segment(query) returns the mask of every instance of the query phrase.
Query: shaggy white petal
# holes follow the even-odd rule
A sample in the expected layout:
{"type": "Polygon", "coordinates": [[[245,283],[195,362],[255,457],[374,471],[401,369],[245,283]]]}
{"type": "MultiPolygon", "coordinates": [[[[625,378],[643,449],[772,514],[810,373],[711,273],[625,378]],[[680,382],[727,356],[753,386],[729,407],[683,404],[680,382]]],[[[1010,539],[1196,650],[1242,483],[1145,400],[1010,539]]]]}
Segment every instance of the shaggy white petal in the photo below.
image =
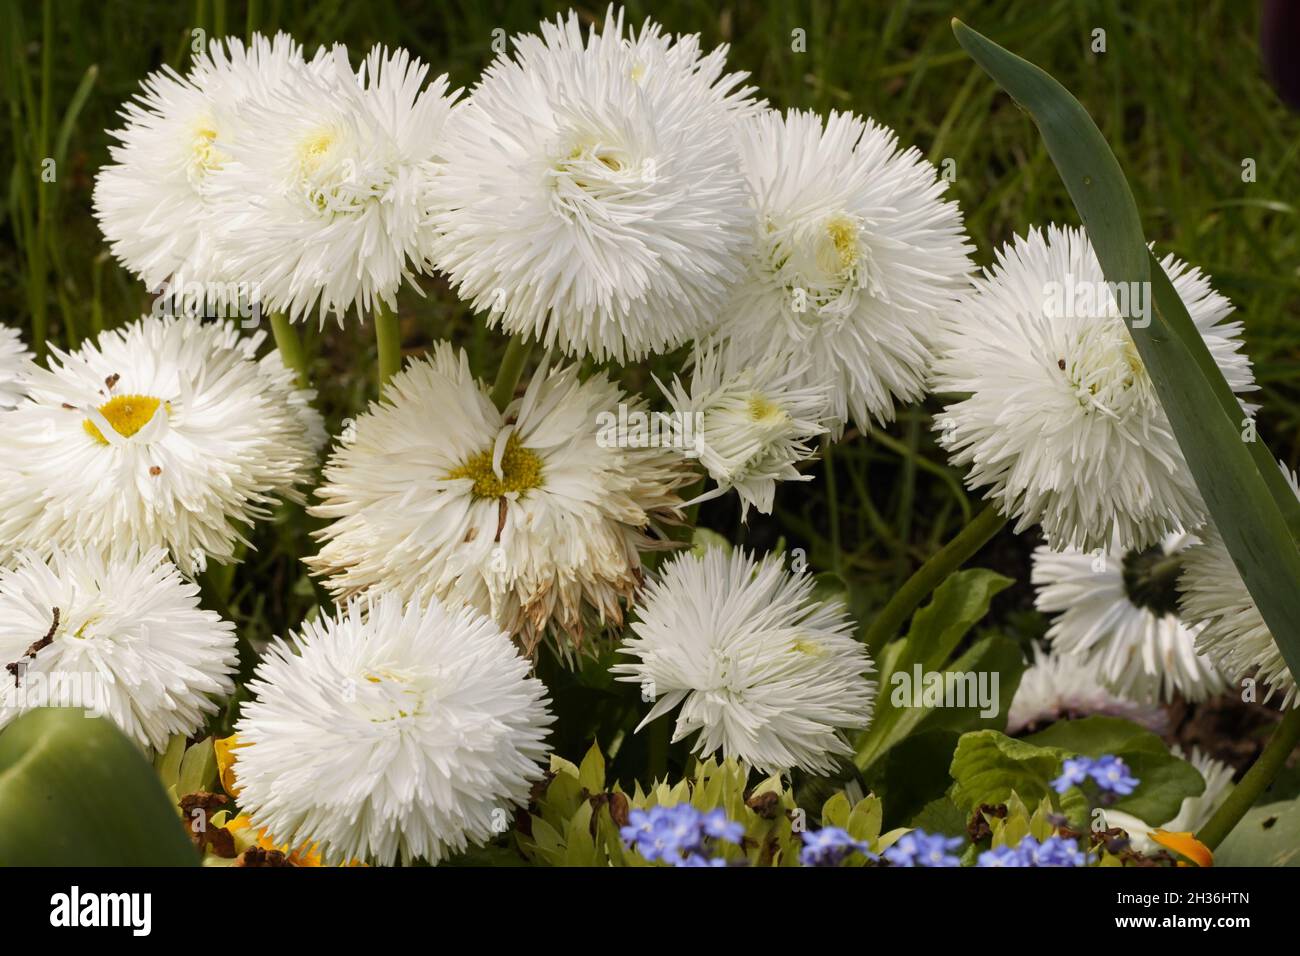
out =
{"type": "Polygon", "coordinates": [[[433,186],[434,235],[427,255],[463,297],[511,333],[525,333],[568,353],[622,361],[673,348],[701,333],[714,319],[731,283],[738,279],[749,238],[747,197],[734,136],[735,117],[756,108],[742,73],[724,74],[725,46],[703,55],[697,35],[669,38],[652,22],[625,36],[622,11],[609,8],[603,29],[584,38],[577,13],[540,25],[541,34],[515,37],[513,58],[503,54],[492,63],[444,133],[447,164],[433,186]]]}
{"type": "Polygon", "coordinates": [[[185,572],[201,569],[208,557],[228,563],[242,534],[238,526],[267,516],[276,498],[302,500],[298,489],[313,473],[324,425],[309,404],[315,392],[297,388],[275,351],[259,362],[252,356],[265,333],[242,339],[231,324],[191,318],[145,318],[120,329],[110,330],[68,354],[53,348],[50,369],[32,368],[28,399],[8,414],[0,436],[0,459],[7,474],[0,486],[0,558],[24,547],[47,553],[55,547],[111,549],[164,546],[185,572]]]}
{"type": "Polygon", "coordinates": [[[215,699],[232,694],[237,658],[234,625],[199,607],[199,587],[184,578],[159,547],[140,555],[129,553],[113,560],[82,551],[56,551],[47,562],[31,551],[20,554],[11,567],[0,569],[0,662],[19,665],[14,678],[0,669],[0,727],[29,708],[43,705],[85,708],[109,718],[140,745],[162,751],[173,734],[193,735],[219,707],[215,699]]]}
{"type": "Polygon", "coordinates": [[[341,320],[348,311],[368,312],[382,303],[393,310],[401,282],[423,262],[424,233],[429,227],[429,189],[438,167],[443,128],[459,92],[450,92],[445,74],[424,85],[428,67],[402,50],[372,49],[359,70],[352,70],[345,47],[338,45],[280,83],[252,93],[240,105],[241,136],[226,145],[230,158],[213,176],[214,216],[222,223],[220,253],[228,268],[258,290],[264,307],[299,319],[317,310],[322,322],[329,313],[341,320]]]}
{"type": "MultiPolygon", "coordinates": [[[[1203,625],[1197,644],[1198,650],[1212,659],[1231,680],[1238,683],[1251,675],[1267,687],[1266,701],[1279,692],[1282,696],[1282,708],[1300,706],[1295,679],[1236,567],[1218,530],[1211,524],[1202,534],[1202,543],[1186,552],[1183,574],[1178,583],[1181,610],[1185,618],[1203,625]]],[[[1300,497],[1296,474],[1279,462],[1290,487],[1300,497]]]]}
{"type": "Polygon", "coordinates": [[[840,729],[861,729],[869,724],[876,686],[867,676],[874,668],[865,647],[853,637],[853,624],[842,603],[815,600],[812,576],[787,573],[778,557],[769,556],[760,561],[738,550],[730,555],[714,547],[700,556],[682,553],[666,564],[660,577],[648,584],[629,638],[618,651],[637,659],[610,668],[621,680],[638,683],[655,702],[640,727],[682,705],[675,724],[674,742],[700,730],[694,749],[702,758],[719,751],[769,773],[798,767],[814,773],[828,773],[837,766],[836,758],[853,754],[840,729]]]}
{"type": "Polygon", "coordinates": [[[32,355],[24,346],[20,332],[16,329],[0,325],[0,411],[11,409],[17,405],[26,394],[24,381],[32,355]]]}
{"type": "Polygon", "coordinates": [[[1119,696],[1101,683],[1096,669],[1079,656],[1047,651],[1035,644],[1032,664],[1023,674],[1008,712],[1007,733],[1015,735],[1040,729],[1058,720],[1098,715],[1121,717],[1132,721],[1156,733],[1162,733],[1167,729],[1168,719],[1163,709],[1154,701],[1133,701],[1119,696]]]}
{"type": "Polygon", "coordinates": [[[324,543],[319,554],[305,560],[340,598],[373,588],[396,591],[408,599],[440,598],[467,603],[490,615],[531,650],[552,625],[577,647],[591,617],[612,628],[622,624],[621,600],[631,599],[642,577],[639,551],[656,545],[647,533],[652,523],[681,517],[677,489],[692,479],[683,459],[669,448],[613,448],[598,442],[598,414],[615,410],[621,401],[640,409],[602,373],[580,382],[576,367],[537,371],[523,396],[499,413],[485,387],[471,375],[466,354],[441,341],[426,358],[412,362],[385,388],[384,398],[356,421],[329,458],[313,514],[334,520],[318,534],[324,543]]]}
{"type": "Polygon", "coordinates": [[[1040,611],[1056,615],[1046,635],[1057,653],[1079,656],[1081,668],[1091,669],[1120,696],[1137,700],[1174,700],[1200,701],[1227,690],[1227,682],[1209,658],[1196,652],[1195,642],[1200,626],[1184,626],[1176,612],[1177,597],[1173,576],[1148,595],[1143,589],[1146,570],[1163,557],[1180,555],[1197,540],[1190,535],[1171,535],[1160,544],[1142,552],[1114,548],[1089,554],[1071,548],[1059,553],[1040,546],[1033,554],[1032,580],[1037,589],[1035,604],[1040,611]]]}
{"type": "Polygon", "coordinates": [[[352,602],[336,615],[305,622],[293,646],[277,639],[268,650],[248,686],[257,699],[242,705],[236,767],[242,808],[280,844],[317,843],[327,864],[356,859],[387,865],[419,859],[432,863],[503,832],[517,807],[527,804],[531,783],[541,777],[547,727],[553,722],[544,684],[529,675],[529,666],[506,634],[487,618],[467,608],[449,609],[438,601],[404,606],[395,594],[352,602]]]}
{"type": "Polygon", "coordinates": [[[829,375],[833,383],[832,412],[841,429],[850,416],[862,428],[893,419],[895,402],[910,402],[922,396],[932,357],[931,343],[939,315],[951,310],[971,271],[970,252],[957,203],[942,200],[946,184],[916,148],[900,149],[894,131],[851,114],[833,112],[825,119],[812,112],[792,110],[784,114],[771,110],[747,120],[740,128],[742,159],[753,200],[749,226],[755,244],[743,281],[736,286],[723,313],[719,333],[755,357],[783,349],[807,355],[806,385],[829,375]]]}
{"type": "Polygon", "coordinates": [[[119,143],[109,148],[112,161],[97,174],[94,195],[95,215],[115,257],[152,290],[162,290],[165,283],[175,283],[175,293],[186,293],[187,304],[222,303],[235,296],[228,287],[244,277],[227,268],[216,252],[216,241],[231,225],[212,217],[213,178],[230,160],[230,145],[247,135],[240,116],[240,104],[253,93],[271,91],[305,69],[301,48],[283,33],[271,39],[256,34],[247,48],[239,39],[217,40],[195,58],[193,69],[184,78],[169,68],[153,73],[142,84],[142,91],[122,108],[123,128],[110,133],[119,143]]]}
{"type": "MultiPolygon", "coordinates": [[[[1108,548],[1116,534],[1121,548],[1143,548],[1204,521],[1205,509],[1151,381],[1113,298],[1105,292],[1104,275],[1084,231],[1053,227],[1013,239],[945,323],[933,381],[936,392],[968,396],[947,405],[935,424],[955,466],[970,467],[967,485],[984,488],[1003,513],[1016,518],[1017,533],[1038,522],[1050,547],[1108,548]]],[[[1161,263],[1233,391],[1241,393],[1255,388],[1248,358],[1241,352],[1241,323],[1225,321],[1232,308],[1199,271],[1168,255],[1161,263]]]]}
{"type": "Polygon", "coordinates": [[[719,488],[700,500],[735,489],[741,501],[743,521],[751,504],[762,514],[771,514],[777,480],[811,481],[811,475],[800,474],[795,464],[811,457],[810,440],[826,432],[830,390],[825,381],[813,381],[807,358],[788,352],[777,352],[743,363],[736,360],[734,347],[697,349],[688,387],[677,376],[671,390],[659,385],[677,416],[689,416],[697,440],[692,450],[719,488]]]}

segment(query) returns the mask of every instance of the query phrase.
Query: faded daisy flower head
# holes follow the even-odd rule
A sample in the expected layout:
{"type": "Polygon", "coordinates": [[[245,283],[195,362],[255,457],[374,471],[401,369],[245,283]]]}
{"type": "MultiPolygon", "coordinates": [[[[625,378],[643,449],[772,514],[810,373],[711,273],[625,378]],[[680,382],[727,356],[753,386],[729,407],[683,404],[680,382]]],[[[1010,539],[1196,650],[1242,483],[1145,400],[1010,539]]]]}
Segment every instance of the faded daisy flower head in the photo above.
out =
{"type": "Polygon", "coordinates": [[[301,487],[313,474],[323,425],[310,404],[313,391],[297,388],[276,352],[259,361],[252,354],[263,335],[242,339],[231,323],[202,321],[189,317],[144,318],[123,328],[107,331],[69,354],[53,348],[49,369],[32,368],[28,398],[9,414],[0,436],[0,457],[8,474],[0,489],[0,555],[19,549],[165,547],[187,574],[202,569],[208,559],[233,561],[242,526],[266,517],[277,499],[302,501],[301,487]]]}
{"type": "MultiPolygon", "coordinates": [[[[935,392],[966,397],[953,400],[936,419],[940,442],[956,466],[970,468],[967,485],[984,488],[1002,512],[1016,519],[1016,533],[1038,523],[1050,547],[1109,548],[1115,537],[1122,548],[1144,548],[1205,520],[1205,509],[1151,381],[1084,231],[1051,226],[1013,239],[945,323],[934,378],[935,392]]],[[[1241,323],[1226,321],[1232,307],[1199,271],[1168,255],[1161,262],[1230,387],[1239,394],[1255,388],[1248,358],[1241,350],[1241,323]]],[[[1123,290],[1135,314],[1147,292],[1123,290]]]]}
{"type": "MultiPolygon", "coordinates": [[[[1266,701],[1276,694],[1282,694],[1282,708],[1300,706],[1295,679],[1233,561],[1220,533],[1211,523],[1202,534],[1202,542],[1186,552],[1183,573],[1179,580],[1180,605],[1184,618],[1201,626],[1197,643],[1198,650],[1214,661],[1228,678],[1237,683],[1252,676],[1267,688],[1266,701]]],[[[1296,473],[1278,463],[1292,489],[1300,497],[1296,473]]]]}
{"type": "Polygon", "coordinates": [[[808,356],[807,385],[828,375],[833,384],[831,413],[842,427],[850,418],[861,428],[893,419],[895,403],[915,401],[924,393],[936,323],[968,285],[971,245],[967,241],[958,204],[942,199],[946,184],[916,148],[901,149],[894,131],[849,113],[833,112],[826,118],[810,111],[762,112],[739,126],[743,167],[753,198],[749,226],[754,242],[744,281],[736,286],[722,314],[719,333],[756,357],[773,349],[795,351],[808,356]]]}
{"type": "Polygon", "coordinates": [[[218,699],[233,693],[237,656],[234,625],[199,607],[199,587],[184,577],[160,547],[139,554],[128,551],[109,559],[96,552],[56,550],[47,560],[33,552],[21,552],[8,567],[0,568],[0,658],[14,674],[0,673],[0,727],[33,706],[78,707],[107,718],[143,747],[164,750],[171,735],[193,735],[219,710],[218,699]]]}
{"type": "Polygon", "coordinates": [[[829,413],[829,385],[814,381],[806,359],[789,352],[775,352],[746,364],[736,361],[733,347],[697,349],[691,369],[689,388],[677,376],[670,389],[660,386],[677,416],[691,416],[696,445],[687,452],[696,455],[718,488],[697,500],[714,497],[734,488],[741,502],[743,520],[751,505],[764,514],[771,514],[777,480],[809,481],[812,475],[800,474],[795,465],[814,454],[809,442],[828,431],[824,423],[829,413]]]}
{"type": "Polygon", "coordinates": [[[428,67],[404,51],[375,47],[355,71],[344,46],[337,45],[283,82],[254,93],[241,102],[240,117],[246,133],[229,146],[230,158],[214,178],[213,190],[225,240],[219,249],[229,268],[257,289],[265,307],[297,319],[317,311],[322,322],[331,313],[341,321],[348,311],[368,312],[382,304],[395,309],[397,289],[423,262],[424,235],[430,224],[428,190],[438,168],[442,132],[459,92],[449,92],[446,74],[425,84],[428,67]]]}
{"type": "Polygon", "coordinates": [[[1095,669],[1099,677],[1122,697],[1138,700],[1203,700],[1226,690],[1228,685],[1211,659],[1195,650],[1198,627],[1185,625],[1178,616],[1177,580],[1187,548],[1197,541],[1192,535],[1175,534],[1146,549],[1114,548],[1088,553],[1071,548],[1059,553],[1040,546],[1033,554],[1032,580],[1036,588],[1035,607],[1055,616],[1046,634],[1056,652],[1081,657],[1081,667],[1095,669]]]}
{"type": "Polygon", "coordinates": [[[323,548],[306,562],[340,599],[377,587],[420,601],[433,597],[470,604],[493,618],[531,651],[550,629],[563,653],[581,644],[587,624],[617,626],[643,575],[638,551],[663,545],[650,536],[652,525],[681,518],[678,489],[692,478],[680,454],[661,447],[622,447],[600,440],[599,416],[623,404],[641,409],[602,373],[580,381],[576,367],[538,370],[522,396],[500,413],[470,371],[466,354],[441,341],[426,358],[409,363],[331,454],[312,514],[333,520],[319,534],[323,548]]]}
{"type": "Polygon", "coordinates": [[[730,554],[713,547],[702,554],[677,554],[646,587],[628,638],[618,651],[635,659],[610,668],[620,680],[637,683],[656,701],[637,729],[679,707],[673,741],[700,732],[692,750],[703,758],[719,751],[769,774],[798,767],[820,775],[834,770],[837,758],[853,754],[842,731],[868,726],[876,689],[867,676],[874,668],[865,646],[853,636],[854,625],[842,603],[820,601],[813,596],[813,576],[787,572],[776,555],[759,560],[738,550],[730,554]]]}
{"type": "Polygon", "coordinates": [[[668,37],[652,21],[626,34],[622,9],[609,8],[603,29],[584,34],[575,12],[514,39],[514,55],[497,57],[448,126],[444,138],[447,163],[433,186],[435,227],[428,255],[461,296],[509,332],[530,336],[569,354],[628,360],[673,348],[700,334],[714,319],[730,285],[741,276],[741,258],[749,241],[747,196],[734,137],[735,116],[756,108],[742,73],[724,74],[726,47],[703,54],[698,36],[668,37]]]}
{"type": "Polygon", "coordinates": [[[1007,733],[1013,735],[1035,732],[1059,720],[1068,720],[1097,715],[1125,718],[1158,734],[1168,730],[1168,715],[1156,700],[1132,700],[1121,696],[1103,684],[1095,667],[1082,656],[1046,650],[1042,645],[1034,644],[1031,665],[1025,670],[1007,713],[1007,733]]]}
{"type": "Polygon", "coordinates": [[[241,808],[280,845],[317,844],[326,864],[358,859],[385,865],[422,860],[430,864],[505,831],[517,806],[526,805],[532,783],[542,777],[548,726],[553,722],[544,684],[529,675],[530,666],[504,631],[487,618],[466,607],[450,608],[437,601],[405,605],[394,593],[356,600],[334,614],[305,622],[292,644],[277,640],[268,649],[248,686],[255,699],[241,706],[235,768],[241,808]]]}

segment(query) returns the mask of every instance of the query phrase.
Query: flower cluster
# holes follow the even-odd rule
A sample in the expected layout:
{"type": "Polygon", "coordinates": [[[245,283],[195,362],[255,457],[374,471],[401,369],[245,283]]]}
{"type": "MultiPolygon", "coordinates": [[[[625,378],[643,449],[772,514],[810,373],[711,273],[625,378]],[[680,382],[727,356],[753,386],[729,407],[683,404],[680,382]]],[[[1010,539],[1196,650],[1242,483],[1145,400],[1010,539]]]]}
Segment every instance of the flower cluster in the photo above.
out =
{"type": "Polygon", "coordinates": [[[717,841],[740,846],[744,833],[744,826],[728,818],[722,809],[703,812],[687,803],[668,806],[657,806],[644,810],[631,810],[627,824],[620,829],[620,835],[627,846],[635,850],[648,861],[686,867],[703,866],[726,866],[726,860],[712,855],[717,841]]]}
{"type": "Polygon", "coordinates": [[[960,858],[952,852],[962,847],[965,841],[960,837],[948,837],[941,834],[931,834],[917,828],[905,834],[883,852],[883,857],[890,865],[905,867],[956,867],[961,865],[960,858]]]}
{"type": "Polygon", "coordinates": [[[1090,780],[1105,794],[1117,796],[1131,795],[1141,781],[1134,777],[1122,759],[1113,755],[1104,755],[1098,758],[1078,757],[1066,759],[1063,763],[1062,774],[1050,783],[1055,791],[1062,794],[1074,787],[1083,785],[1090,780]]]}
{"type": "Polygon", "coordinates": [[[857,852],[872,860],[877,859],[865,841],[856,840],[846,831],[838,827],[828,826],[814,831],[806,831],[801,834],[803,845],[800,855],[800,861],[804,866],[825,867],[839,866],[852,853],[857,852]]]}
{"type": "Polygon", "coordinates": [[[1027,835],[1015,846],[1006,845],[983,851],[977,859],[976,866],[984,868],[1003,867],[1081,867],[1091,864],[1091,856],[1079,848],[1077,840],[1072,837],[1064,837],[1054,834],[1041,842],[1031,835],[1027,835]]]}

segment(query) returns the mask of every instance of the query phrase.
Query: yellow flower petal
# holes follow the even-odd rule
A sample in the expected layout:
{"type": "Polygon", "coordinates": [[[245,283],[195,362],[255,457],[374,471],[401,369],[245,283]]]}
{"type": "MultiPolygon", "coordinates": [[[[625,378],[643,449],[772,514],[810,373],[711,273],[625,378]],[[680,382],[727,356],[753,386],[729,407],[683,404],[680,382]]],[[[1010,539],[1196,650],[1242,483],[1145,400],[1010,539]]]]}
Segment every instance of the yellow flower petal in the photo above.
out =
{"type": "MultiPolygon", "coordinates": [[[[1189,832],[1174,832],[1155,829],[1150,832],[1150,838],[1159,844],[1194,862],[1198,867],[1213,867],[1213,852],[1189,832]]],[[[1180,862],[1179,865],[1188,865],[1180,862]]]]}
{"type": "Polygon", "coordinates": [[[242,746],[238,741],[238,736],[233,734],[229,737],[214,739],[213,744],[222,786],[228,796],[234,798],[238,796],[239,790],[237,786],[234,768],[236,760],[235,749],[242,746]]]}

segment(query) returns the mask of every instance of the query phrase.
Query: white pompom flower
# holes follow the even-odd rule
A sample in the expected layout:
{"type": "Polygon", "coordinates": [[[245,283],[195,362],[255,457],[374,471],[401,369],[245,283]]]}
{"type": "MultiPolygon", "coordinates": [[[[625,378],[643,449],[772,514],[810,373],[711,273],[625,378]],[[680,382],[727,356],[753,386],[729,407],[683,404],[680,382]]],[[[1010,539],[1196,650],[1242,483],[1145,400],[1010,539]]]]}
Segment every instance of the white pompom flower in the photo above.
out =
{"type": "Polygon", "coordinates": [[[147,77],[140,92],[120,110],[124,125],[110,134],[119,142],[110,148],[111,163],[98,171],[94,192],[95,215],[115,257],[152,290],[167,290],[190,306],[227,302],[239,293],[227,287],[237,276],[225,267],[216,250],[216,238],[229,226],[212,218],[213,178],[230,160],[229,146],[243,136],[239,105],[254,91],[271,91],[305,68],[301,48],[284,33],[270,39],[256,34],[248,46],[234,38],[214,42],[196,57],[192,70],[183,77],[168,67],[147,77]]]}
{"type": "Polygon", "coordinates": [[[657,701],[637,729],[679,707],[673,741],[700,731],[693,750],[703,758],[720,751],[768,774],[798,767],[817,774],[833,771],[839,758],[853,754],[842,731],[867,727],[875,698],[875,683],[866,677],[874,668],[865,646],[853,637],[854,626],[842,603],[815,599],[812,576],[786,572],[779,557],[768,556],[760,561],[738,550],[730,554],[713,547],[700,556],[682,553],[666,564],[657,580],[648,583],[629,637],[618,651],[636,659],[610,668],[621,680],[636,683],[657,701]]]}
{"type": "Polygon", "coordinates": [[[344,598],[374,588],[396,591],[409,600],[436,597],[469,604],[493,617],[531,651],[549,630],[578,646],[593,623],[617,628],[624,618],[620,602],[630,600],[643,578],[638,551],[663,545],[650,537],[651,525],[681,519],[678,489],[693,477],[680,454],[667,447],[623,447],[602,440],[601,417],[614,415],[621,402],[634,411],[643,407],[600,373],[579,381],[576,366],[535,373],[524,394],[501,412],[491,403],[487,389],[471,375],[466,354],[441,341],[427,358],[412,362],[386,386],[384,398],[356,421],[328,461],[313,514],[333,520],[317,534],[324,542],[319,554],[306,560],[336,596],[344,598]]]}
{"type": "Polygon", "coordinates": [[[327,865],[355,859],[386,865],[422,860],[431,864],[504,831],[517,805],[526,805],[532,782],[541,778],[550,716],[545,685],[529,675],[529,664],[499,626],[470,608],[449,609],[438,601],[404,606],[394,593],[354,601],[336,615],[305,622],[293,645],[278,640],[269,647],[248,687],[256,698],[241,707],[236,770],[241,808],[279,844],[317,844],[327,865]]]}
{"type": "Polygon", "coordinates": [[[1158,734],[1168,730],[1168,716],[1160,704],[1154,700],[1136,701],[1121,697],[1102,683],[1095,668],[1080,656],[1045,650],[1037,643],[1033,649],[1033,660],[1022,676],[1007,714],[1007,733],[1013,735],[1032,733],[1058,721],[1097,715],[1125,718],[1158,734]]]}
{"type": "Polygon", "coordinates": [[[445,131],[446,165],[434,185],[435,231],[428,255],[462,297],[510,332],[524,334],[573,354],[629,361],[673,348],[698,335],[713,321],[730,285],[740,277],[748,235],[748,201],[734,136],[735,117],[755,108],[742,73],[724,74],[726,47],[702,54],[698,36],[668,37],[652,22],[625,36],[622,11],[609,8],[603,29],[584,38],[577,14],[540,25],[541,34],[515,37],[513,58],[503,54],[493,62],[445,131]]]}
{"type": "Polygon", "coordinates": [[[264,307],[299,319],[314,311],[342,319],[349,311],[368,312],[382,304],[394,310],[399,286],[423,263],[424,233],[430,226],[428,190],[438,168],[442,131],[459,92],[450,92],[445,74],[425,85],[428,67],[404,51],[375,47],[355,71],[343,46],[338,44],[282,83],[252,94],[240,104],[242,135],[228,146],[230,158],[213,178],[214,214],[221,224],[220,253],[228,268],[256,289],[264,307]]]}
{"type": "MultiPolygon", "coordinates": [[[[1230,679],[1237,683],[1251,676],[1267,688],[1265,702],[1276,694],[1282,695],[1282,708],[1300,706],[1295,678],[1248,590],[1219,532],[1211,523],[1202,534],[1202,543],[1186,552],[1183,575],[1179,578],[1180,606],[1184,617],[1203,626],[1198,637],[1198,650],[1212,659],[1230,679]]],[[[1296,474],[1279,462],[1291,489],[1300,497],[1296,474]]]]}
{"type": "Polygon", "coordinates": [[[1082,667],[1094,669],[1100,678],[1119,695],[1130,699],[1171,701],[1177,697],[1196,703],[1226,690],[1228,685],[1212,660],[1196,651],[1197,626],[1187,626],[1179,619],[1176,583],[1187,548],[1197,542],[1193,536],[1178,533],[1145,550],[1114,548],[1087,553],[1072,548],[1058,553],[1041,546],[1033,554],[1032,580],[1037,590],[1035,604],[1039,611],[1055,615],[1046,635],[1056,652],[1079,657],[1082,667]]]}
{"type": "Polygon", "coordinates": [[[0,491],[0,556],[18,549],[164,547],[187,574],[202,569],[209,558],[229,563],[243,534],[240,527],[266,517],[278,499],[302,501],[301,487],[313,475],[323,424],[309,404],[314,392],[298,389],[274,351],[260,362],[251,353],[263,336],[241,339],[230,323],[201,321],[190,317],[144,318],[123,328],[107,331],[69,354],[53,348],[49,369],[32,368],[27,399],[7,415],[0,433],[0,459],[7,474],[0,491]]]}
{"type": "Polygon", "coordinates": [[[199,607],[199,588],[184,578],[159,547],[140,554],[128,552],[109,560],[96,552],[57,551],[46,561],[33,552],[22,552],[9,567],[0,569],[0,659],[9,671],[0,670],[0,727],[27,709],[43,706],[77,707],[112,721],[141,746],[161,752],[174,734],[193,735],[219,707],[217,700],[233,693],[237,656],[234,625],[199,607]]]}
{"type": "Polygon", "coordinates": [[[0,325],[0,411],[11,409],[17,405],[26,394],[24,381],[32,355],[25,347],[20,332],[16,329],[0,325]]]}
{"type": "MultiPolygon", "coordinates": [[[[935,424],[955,466],[970,467],[967,485],[985,488],[1002,513],[1015,518],[1017,533],[1038,522],[1051,548],[1076,547],[1086,551],[1110,547],[1115,534],[1122,548],[1143,548],[1204,521],[1205,509],[1151,381],[1084,231],[1052,226],[1013,239],[946,322],[934,376],[935,392],[965,396],[947,405],[935,424]]],[[[1232,306],[1199,271],[1168,255],[1161,263],[1230,387],[1238,394],[1255,388],[1248,358],[1241,350],[1241,322],[1226,322],[1232,306]]],[[[1148,291],[1120,289],[1135,313],[1150,305],[1148,291]]]]}
{"type": "Polygon", "coordinates": [[[777,481],[809,481],[812,475],[800,474],[795,465],[813,456],[809,441],[828,431],[824,423],[829,413],[829,386],[824,382],[812,382],[807,360],[789,352],[775,352],[747,363],[736,362],[733,347],[698,349],[694,357],[689,388],[677,377],[671,389],[660,386],[679,421],[688,426],[695,439],[687,454],[695,455],[717,485],[717,490],[696,500],[705,500],[734,488],[741,501],[742,521],[751,505],[764,514],[771,514],[777,481]]]}
{"type": "Polygon", "coordinates": [[[777,349],[801,352],[810,358],[807,382],[828,375],[834,384],[831,412],[842,426],[851,417],[864,431],[874,421],[893,420],[895,403],[917,400],[924,392],[932,357],[931,344],[939,314],[950,311],[971,273],[970,251],[957,203],[942,199],[946,184],[916,148],[900,149],[894,131],[851,114],[834,112],[824,119],[813,112],[793,110],[783,114],[772,110],[749,119],[740,126],[743,166],[754,199],[749,226],[755,243],[744,281],[737,285],[722,315],[719,332],[755,356],[777,349]]]}

